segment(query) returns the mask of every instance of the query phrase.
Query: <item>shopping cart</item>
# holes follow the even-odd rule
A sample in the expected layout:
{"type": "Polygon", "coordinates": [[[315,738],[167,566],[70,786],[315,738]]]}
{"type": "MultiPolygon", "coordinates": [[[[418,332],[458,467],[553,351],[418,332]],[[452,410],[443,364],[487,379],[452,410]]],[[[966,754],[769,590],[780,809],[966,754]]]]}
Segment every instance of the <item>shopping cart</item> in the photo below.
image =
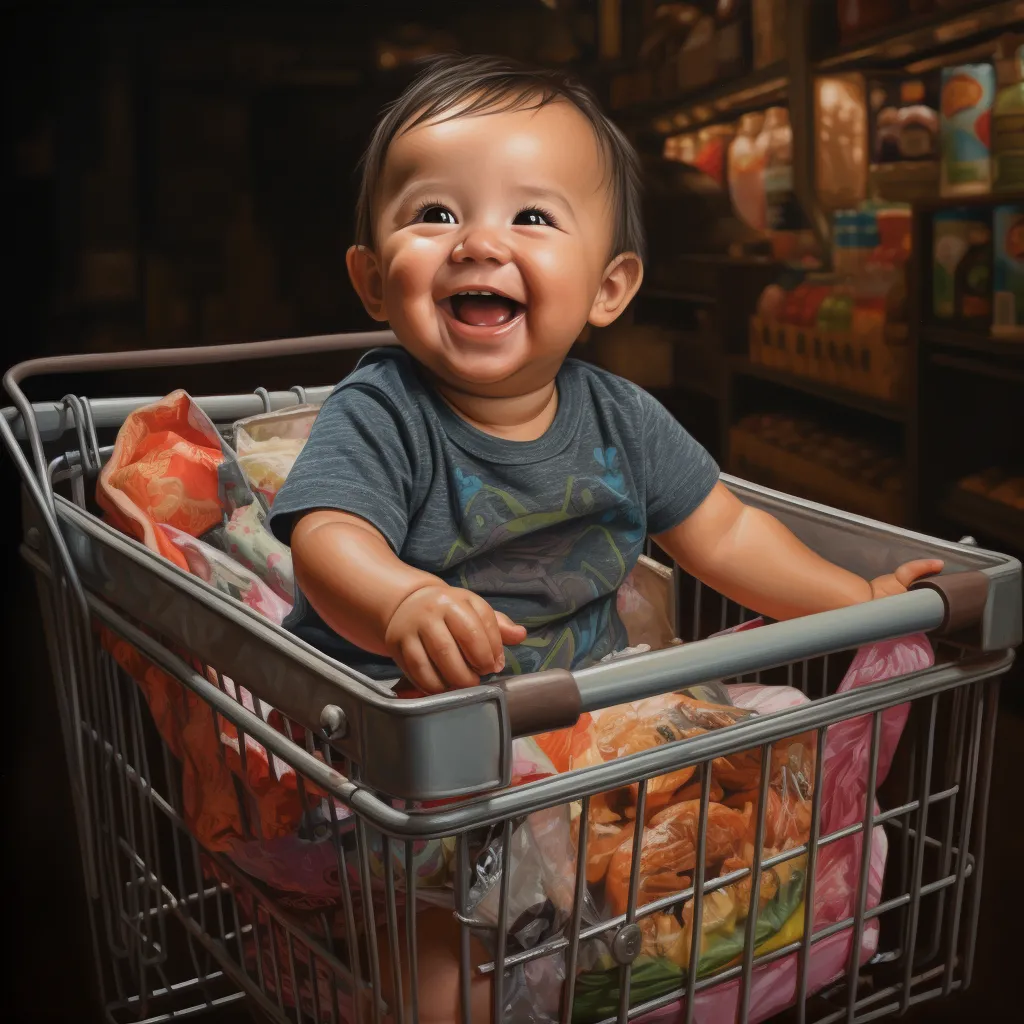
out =
{"type": "MultiPolygon", "coordinates": [[[[439,841],[455,866],[442,894],[456,923],[462,1021],[482,978],[494,1019],[516,1019],[515,1000],[549,1001],[535,1019],[748,1021],[787,1005],[801,1022],[867,1021],[969,986],[974,963],[999,681],[1021,639],[1021,566],[1013,558],[896,529],[725,477],[743,501],[772,512],[817,552],[868,578],[911,558],[942,557],[944,574],[897,598],[711,637],[754,616],[677,571],[676,616],[683,645],[573,672],[547,672],[412,701],[316,652],[281,628],[100,521],[89,491],[126,416],[153,400],[78,397],[30,405],[20,386],[32,376],[232,362],[366,347],[394,341],[386,332],[243,345],[41,359],[17,365],[4,378],[14,408],[5,409],[0,429],[23,478],[23,555],[35,571],[54,677],[90,905],[97,973],[109,1020],[170,1020],[242,1000],[274,1021],[412,1020],[438,1011],[421,999],[423,938],[415,923],[426,892],[420,883],[422,854],[439,841]],[[250,769],[257,754],[272,784],[287,782],[302,804],[301,841],[330,851],[334,900],[288,894],[230,855],[200,843],[190,828],[181,757],[159,735],[139,684],[101,641],[99,630],[137,652],[148,666],[177,681],[188,708],[204,710],[216,737],[236,736],[232,789],[238,820],[252,824],[259,817],[250,769]],[[512,786],[517,738],[574,726],[584,713],[716,681],[789,685],[811,699],[627,756],[512,786]],[[676,891],[644,903],[640,890],[646,828],[634,829],[625,904],[617,915],[595,909],[586,878],[589,812],[602,794],[633,786],[635,821],[644,821],[650,781],[690,766],[697,772],[699,823],[692,869],[676,891]],[[766,853],[770,771],[758,772],[751,863],[716,879],[706,869],[713,765],[750,750],[767,766],[779,743],[808,735],[816,759],[806,840],[780,852],[766,853]],[[654,987],[642,970],[655,915],[691,922],[680,964],[701,955],[715,893],[746,891],[754,908],[786,865],[800,864],[793,932],[783,929],[766,950],[757,912],[748,913],[733,955],[712,970],[681,970],[654,987]],[[526,941],[509,919],[517,899],[515,863],[526,821],[568,807],[576,817],[561,914],[526,941]],[[829,743],[845,728],[864,727],[866,750],[854,822],[829,833],[822,811],[829,743]],[[927,631],[931,667],[836,693],[855,649],[927,631]],[[825,859],[846,842],[851,852],[848,903],[836,920],[820,925],[814,899],[825,859]],[[879,764],[890,713],[910,709],[892,766],[879,764]],[[875,841],[884,834],[888,848],[882,891],[870,896],[875,841]],[[839,949],[839,968],[821,973],[825,948],[839,949]],[[489,885],[488,914],[472,892],[489,885]]],[[[215,424],[326,397],[328,387],[196,399],[215,424]]]]}

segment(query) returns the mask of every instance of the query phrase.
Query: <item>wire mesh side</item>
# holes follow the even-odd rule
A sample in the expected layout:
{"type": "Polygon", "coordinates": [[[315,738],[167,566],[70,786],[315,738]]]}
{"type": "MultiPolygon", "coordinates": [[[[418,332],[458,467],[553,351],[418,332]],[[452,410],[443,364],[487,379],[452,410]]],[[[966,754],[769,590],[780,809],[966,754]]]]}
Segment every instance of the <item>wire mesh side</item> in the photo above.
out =
{"type": "MultiPolygon", "coordinates": [[[[996,692],[989,682],[969,682],[913,703],[892,765],[881,764],[881,736],[894,709],[871,711],[859,725],[874,735],[859,771],[865,786],[857,820],[836,830],[823,821],[819,779],[834,737],[857,722],[842,722],[798,739],[816,767],[799,792],[811,809],[796,844],[776,846],[775,748],[736,752],[737,762],[753,768],[745,810],[749,847],[734,859],[711,856],[717,763],[698,765],[667,792],[676,799],[689,789],[688,853],[670,864],[676,881],[651,886],[644,866],[646,843],[659,831],[659,775],[637,780],[630,788],[637,826],[616,848],[618,897],[614,903],[586,869],[597,845],[586,823],[595,804],[623,799],[623,794],[592,793],[574,807],[542,810],[443,842],[415,843],[380,836],[301,772],[173,679],[167,689],[145,663],[126,662],[108,642],[86,650],[58,638],[64,685],[75,697],[91,841],[97,852],[96,930],[107,956],[105,998],[112,1020],[165,1019],[247,997],[271,1020],[286,1021],[416,1020],[433,978],[422,967],[440,933],[422,930],[432,899],[451,922],[451,901],[459,917],[446,964],[458,974],[462,1020],[483,991],[492,1015],[515,1020],[517,1001],[544,992],[549,1020],[625,1021],[678,1002],[689,1020],[695,1007],[728,991],[735,1019],[746,1021],[762,1008],[767,985],[810,1022],[868,1019],[962,987],[974,940],[984,810],[996,692]],[[568,858],[548,857],[549,903],[540,926],[524,923],[511,870],[546,816],[577,822],[568,858]],[[690,971],[724,906],[747,906],[730,960],[690,971]],[[768,929],[781,945],[769,945],[760,922],[783,887],[802,899],[768,929]],[[440,900],[423,867],[435,855],[446,859],[455,892],[440,900]],[[671,985],[652,986],[647,964],[658,958],[678,968],[671,985]],[[830,916],[819,911],[818,889],[831,879],[843,889],[830,916]],[[884,835],[887,851],[880,878],[872,854],[884,835]],[[218,779],[216,802],[205,801],[200,782],[218,779]],[[302,843],[304,875],[288,857],[302,843]],[[322,858],[310,872],[308,855],[314,847],[322,858]],[[481,898],[481,876],[495,884],[481,898]]],[[[267,721],[290,743],[354,778],[358,767],[335,762],[336,753],[208,665],[192,666],[223,694],[267,721]]],[[[802,680],[804,665],[783,667],[780,682],[802,680]]]]}

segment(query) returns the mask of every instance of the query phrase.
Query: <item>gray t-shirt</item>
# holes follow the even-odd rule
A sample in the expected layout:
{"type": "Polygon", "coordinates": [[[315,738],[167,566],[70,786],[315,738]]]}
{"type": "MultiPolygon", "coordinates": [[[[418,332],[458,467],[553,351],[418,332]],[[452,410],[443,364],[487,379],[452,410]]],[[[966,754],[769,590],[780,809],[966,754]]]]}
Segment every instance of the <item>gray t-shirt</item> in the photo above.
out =
{"type": "MultiPolygon", "coordinates": [[[[664,532],[686,519],[708,495],[720,476],[716,463],[663,406],[640,387],[581,361],[566,359],[557,377],[558,408],[552,425],[538,440],[522,442],[500,439],[475,429],[456,415],[427,382],[415,361],[400,348],[370,351],[325,402],[307,442],[275,500],[269,521],[274,534],[287,544],[296,518],[313,509],[337,509],[362,517],[378,529],[401,561],[476,593],[529,631],[525,642],[506,649],[506,672],[584,667],[627,645],[625,630],[616,610],[616,593],[641,554],[646,534],[664,532]]],[[[297,588],[295,608],[285,624],[293,633],[330,656],[376,679],[395,678],[395,663],[352,645],[329,628],[297,588]]]]}

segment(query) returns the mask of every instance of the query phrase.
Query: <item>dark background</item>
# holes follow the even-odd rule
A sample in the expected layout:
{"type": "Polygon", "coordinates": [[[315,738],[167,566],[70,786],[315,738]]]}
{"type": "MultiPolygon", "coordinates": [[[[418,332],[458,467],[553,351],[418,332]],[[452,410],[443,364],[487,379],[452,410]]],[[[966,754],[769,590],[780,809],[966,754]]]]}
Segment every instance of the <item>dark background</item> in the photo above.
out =
{"type": "MultiPolygon", "coordinates": [[[[2,93],[2,354],[5,365],[40,355],[252,340],[369,328],[344,272],[343,254],[352,234],[355,166],[382,105],[399,92],[411,71],[381,67],[381,50],[405,57],[444,49],[503,53],[542,63],[572,64],[586,78],[593,63],[594,18],[590,3],[564,4],[557,15],[539,2],[152,4],[4,4],[0,18],[2,93]]],[[[4,1017],[13,1021],[98,1021],[79,861],[53,697],[31,582],[17,555],[17,514],[5,517],[4,612],[8,738],[2,761],[6,862],[4,1017]]],[[[975,987],[967,994],[914,1013],[918,1020],[1008,1019],[1020,963],[1024,850],[1017,757],[1024,747],[1019,672],[1006,684],[996,755],[990,850],[975,987]]],[[[210,369],[169,380],[158,374],[86,380],[74,386],[85,394],[158,394],[178,386],[210,392],[328,382],[345,372],[340,362],[307,360],[243,370],[210,369]]],[[[8,459],[0,467],[7,507],[17,508],[17,481],[8,459]]],[[[65,381],[35,381],[29,395],[50,398],[66,393],[65,381]]]]}

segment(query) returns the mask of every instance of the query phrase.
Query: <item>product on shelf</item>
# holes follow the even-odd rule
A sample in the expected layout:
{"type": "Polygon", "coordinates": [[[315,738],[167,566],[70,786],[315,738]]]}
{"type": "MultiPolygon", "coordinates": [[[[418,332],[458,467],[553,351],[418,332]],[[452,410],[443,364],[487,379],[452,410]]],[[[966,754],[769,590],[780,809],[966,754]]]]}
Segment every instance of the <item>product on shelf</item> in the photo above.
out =
{"type": "Polygon", "coordinates": [[[964,208],[937,211],[933,223],[933,311],[936,319],[968,325],[988,325],[991,315],[992,234],[987,211],[964,208]]]}
{"type": "Polygon", "coordinates": [[[750,324],[749,355],[752,362],[795,375],[819,380],[857,393],[889,400],[901,398],[909,363],[905,324],[900,322],[905,297],[902,266],[870,259],[856,276],[808,274],[788,288],[773,283],[764,290],[750,324]]]}
{"type": "Polygon", "coordinates": [[[945,68],[942,73],[942,90],[940,104],[942,141],[941,188],[944,195],[987,193],[991,186],[991,116],[995,90],[995,72],[991,63],[979,63],[945,68]]]}
{"type": "Polygon", "coordinates": [[[825,429],[815,421],[807,418],[775,413],[746,416],[730,430],[729,469],[741,477],[747,475],[782,490],[794,491],[812,500],[884,521],[899,523],[904,517],[904,470],[902,462],[878,446],[864,440],[825,429]]]}
{"type": "Polygon", "coordinates": [[[909,260],[911,249],[911,212],[909,207],[894,205],[881,207],[877,210],[876,217],[879,239],[880,257],[882,261],[896,265],[903,265],[909,260]]]}
{"type": "Polygon", "coordinates": [[[841,210],[834,215],[833,260],[836,271],[841,274],[855,276],[863,273],[868,262],[879,245],[880,239],[877,216],[871,209],[841,210]]]}
{"type": "Polygon", "coordinates": [[[756,230],[764,230],[766,226],[766,203],[764,187],[764,171],[766,160],[764,141],[761,132],[764,122],[763,115],[752,113],[741,118],[737,134],[729,149],[728,158],[728,185],[733,204],[740,218],[756,230]]]}
{"type": "Polygon", "coordinates": [[[816,158],[815,176],[820,201],[826,209],[850,208],[861,202],[866,196],[867,148],[867,128],[864,77],[857,74],[818,77],[815,84],[816,158]]]}
{"type": "Polygon", "coordinates": [[[957,484],[957,489],[1015,509],[1024,512],[1024,474],[1011,472],[1005,469],[993,467],[979,473],[973,474],[960,480],[957,484]]]}
{"type": "Polygon", "coordinates": [[[716,125],[701,130],[697,135],[694,157],[692,161],[693,165],[707,174],[724,188],[726,184],[726,176],[727,156],[730,144],[734,136],[734,128],[729,125],[716,125]]]}
{"type": "Polygon", "coordinates": [[[757,143],[763,149],[765,162],[763,176],[766,211],[766,227],[771,233],[774,257],[781,261],[794,260],[805,242],[806,226],[802,211],[794,189],[793,154],[793,136],[788,109],[784,107],[774,107],[766,111],[763,128],[757,143]]]}
{"type": "Polygon", "coordinates": [[[997,192],[1024,191],[1024,45],[1015,46],[1012,36],[1001,41],[996,65],[999,89],[994,102],[992,118],[992,146],[993,190],[997,192]]]}
{"type": "Polygon", "coordinates": [[[879,198],[903,201],[936,194],[939,180],[940,128],[939,106],[940,76],[936,73],[911,77],[896,75],[873,77],[868,83],[870,161],[868,174],[870,192],[879,198]]]}
{"type": "Polygon", "coordinates": [[[998,206],[993,213],[993,319],[992,334],[1014,340],[1024,340],[1024,204],[998,206]]]}

